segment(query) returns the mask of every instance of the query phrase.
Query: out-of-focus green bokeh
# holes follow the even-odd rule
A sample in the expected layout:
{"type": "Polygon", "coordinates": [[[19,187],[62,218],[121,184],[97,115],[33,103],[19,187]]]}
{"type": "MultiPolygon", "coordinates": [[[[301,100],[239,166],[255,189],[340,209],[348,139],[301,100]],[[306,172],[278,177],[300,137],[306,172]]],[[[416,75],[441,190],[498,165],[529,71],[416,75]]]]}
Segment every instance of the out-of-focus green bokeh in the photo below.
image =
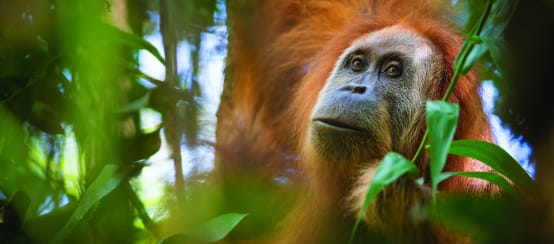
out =
{"type": "MultiPolygon", "coordinates": [[[[227,8],[223,0],[0,0],[0,243],[182,243],[215,242],[226,236],[246,215],[237,213],[221,214],[220,189],[210,183],[207,176],[213,156],[215,110],[221,87],[223,68],[221,59],[218,66],[210,60],[211,55],[225,56],[227,40],[226,25],[227,8]],[[160,67],[158,74],[149,73],[151,67],[160,67]]],[[[542,213],[552,208],[553,198],[546,194],[553,184],[538,179],[541,193],[527,196],[533,202],[515,198],[481,199],[458,197],[438,202],[436,219],[478,235],[486,243],[526,240],[553,240],[552,225],[542,213]],[[536,226],[540,226],[539,236],[533,236],[536,226]],[[529,225],[522,224],[529,218],[534,222],[529,225]]],[[[475,64],[483,80],[492,80],[501,90],[502,109],[518,132],[525,134],[526,128],[519,123],[527,101],[533,101],[533,92],[518,96],[517,91],[509,93],[511,85],[505,78],[513,72],[520,81],[530,73],[517,72],[505,55],[504,34],[489,32],[467,68],[475,64]],[[514,112],[508,107],[507,98],[517,102],[518,111],[514,112]]],[[[486,0],[453,1],[456,13],[455,23],[468,34],[483,13],[486,0]]],[[[251,189],[239,189],[235,199],[258,206],[257,212],[272,209],[264,203],[265,186],[254,185],[251,189]]],[[[531,129],[539,149],[553,144],[541,143],[544,118],[551,116],[534,103],[530,121],[542,125],[531,129]]],[[[527,30],[516,23],[510,25],[508,39],[516,43],[518,57],[528,55],[526,38],[517,33],[527,30]]],[[[512,10],[497,8],[498,18],[484,30],[500,29],[497,24],[508,25],[512,10]]],[[[516,15],[519,21],[533,15],[532,4],[526,3],[516,15]]],[[[553,158],[543,153],[540,158],[544,169],[552,169],[546,161],[553,158]]],[[[533,79],[541,89],[534,89],[546,97],[540,79],[533,79]]],[[[542,179],[554,178],[549,170],[542,170],[542,179]]],[[[541,24],[533,22],[524,25],[535,27],[541,24]]],[[[537,72],[530,66],[521,70],[537,72]]],[[[267,223],[256,223],[261,230],[267,223]]],[[[517,82],[515,87],[528,87],[517,82]]]]}
{"type": "MultiPolygon", "coordinates": [[[[225,56],[226,35],[216,31],[225,28],[225,10],[223,1],[209,0],[128,1],[124,0],[95,1],[91,0],[2,0],[0,4],[0,210],[0,243],[8,242],[65,243],[77,241],[81,243],[153,243],[213,218],[214,211],[207,200],[212,193],[204,188],[206,160],[192,160],[183,164],[191,166],[178,172],[189,177],[176,179],[171,150],[173,146],[188,153],[189,158],[199,157],[213,150],[213,117],[206,118],[210,104],[202,102],[206,97],[201,84],[206,72],[222,73],[222,68],[210,70],[210,66],[200,65],[210,61],[201,51],[225,56]],[[162,77],[146,73],[143,68],[152,65],[145,62],[161,64],[162,77]],[[163,70],[169,56],[177,69],[163,70]],[[164,41],[152,44],[147,37],[164,41]],[[200,195],[193,203],[191,195],[200,195]],[[147,54],[149,61],[140,60],[147,54]],[[188,207],[199,210],[187,212],[188,207]],[[173,77],[172,81],[166,81],[167,76],[173,77]]],[[[235,222],[242,217],[226,217],[235,222]]]]}

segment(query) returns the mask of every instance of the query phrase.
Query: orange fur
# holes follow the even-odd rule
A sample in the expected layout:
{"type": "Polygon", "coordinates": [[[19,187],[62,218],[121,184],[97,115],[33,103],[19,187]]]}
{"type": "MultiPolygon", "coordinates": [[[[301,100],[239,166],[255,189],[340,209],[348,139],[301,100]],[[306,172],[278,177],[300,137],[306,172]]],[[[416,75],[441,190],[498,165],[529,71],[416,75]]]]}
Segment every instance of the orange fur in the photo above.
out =
{"type": "MultiPolygon", "coordinates": [[[[436,1],[413,0],[397,1],[375,1],[375,9],[372,1],[354,0],[298,0],[248,1],[229,2],[230,38],[228,64],[226,71],[226,84],[218,113],[216,169],[229,176],[239,171],[253,172],[263,180],[269,180],[273,177],[286,174],[288,169],[298,169],[302,176],[293,180],[302,185],[304,192],[291,212],[285,230],[278,240],[296,243],[311,243],[330,240],[343,241],[344,235],[327,233],[348,233],[352,220],[351,212],[345,204],[351,200],[349,194],[362,194],[363,190],[353,188],[368,185],[364,182],[372,173],[362,165],[376,165],[379,160],[355,165],[344,163],[339,170],[330,170],[321,165],[315,152],[305,145],[310,115],[318,96],[341,53],[359,36],[391,25],[401,25],[430,40],[441,55],[441,69],[431,92],[427,95],[429,99],[440,99],[446,90],[452,74],[453,63],[463,41],[445,18],[450,10],[436,1]]],[[[478,94],[479,83],[474,74],[469,74],[459,80],[450,100],[460,105],[460,120],[455,139],[465,138],[491,140],[490,130],[478,94]]],[[[424,190],[403,181],[390,188],[387,202],[396,202],[408,211],[409,204],[426,199],[424,190]]],[[[440,185],[442,191],[485,192],[491,185],[479,180],[460,178],[453,178],[440,185]]],[[[409,158],[413,155],[425,129],[424,116],[421,123],[413,127],[415,137],[392,147],[409,158]]],[[[490,170],[478,162],[459,157],[449,157],[446,171],[485,171],[490,170]]],[[[448,240],[447,235],[429,226],[423,226],[424,231],[435,231],[436,237],[422,236],[417,240],[448,240]]],[[[392,149],[385,145],[375,145],[374,153],[377,158],[392,149]]],[[[423,157],[417,164],[425,176],[427,157],[423,157]]],[[[406,219],[396,216],[400,219],[397,223],[406,219]]]]}

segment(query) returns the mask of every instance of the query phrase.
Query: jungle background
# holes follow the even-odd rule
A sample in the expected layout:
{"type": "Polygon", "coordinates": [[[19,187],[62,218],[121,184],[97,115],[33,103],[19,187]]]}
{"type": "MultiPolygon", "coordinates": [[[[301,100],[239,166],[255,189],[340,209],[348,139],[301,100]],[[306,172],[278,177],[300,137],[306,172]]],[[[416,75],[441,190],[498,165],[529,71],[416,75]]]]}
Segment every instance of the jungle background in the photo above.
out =
{"type": "MultiPolygon", "coordinates": [[[[214,0],[125,0],[98,1],[85,0],[0,0],[0,243],[149,243],[216,242],[225,237],[249,213],[219,213],[222,202],[214,201],[220,193],[207,179],[213,167],[216,113],[224,78],[224,59],[226,54],[228,16],[240,14],[241,9],[232,9],[234,1],[214,0]]],[[[483,55],[475,66],[484,80],[489,80],[498,90],[494,111],[513,132],[513,137],[529,144],[533,155],[512,155],[534,173],[535,184],[523,197],[486,201],[467,199],[452,203],[453,210],[449,218],[471,230],[477,230],[485,242],[519,243],[524,240],[539,243],[554,241],[554,113],[550,93],[554,35],[554,1],[521,1],[505,22],[507,26],[501,37],[503,59],[498,60],[493,49],[483,55]]],[[[456,16],[455,23],[467,33],[482,13],[483,3],[470,1],[453,1],[456,16]]]]}

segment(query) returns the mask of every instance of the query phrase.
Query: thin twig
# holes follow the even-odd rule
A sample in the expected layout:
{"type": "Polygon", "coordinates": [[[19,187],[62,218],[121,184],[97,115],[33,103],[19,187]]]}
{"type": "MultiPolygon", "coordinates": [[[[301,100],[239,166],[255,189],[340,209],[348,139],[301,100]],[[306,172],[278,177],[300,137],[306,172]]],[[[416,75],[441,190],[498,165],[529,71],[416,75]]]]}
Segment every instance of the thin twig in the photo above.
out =
{"type": "MultiPolygon", "coordinates": [[[[173,89],[175,89],[178,75],[177,74],[177,59],[176,55],[177,43],[175,29],[171,26],[168,8],[168,2],[165,0],[160,0],[160,29],[162,36],[165,56],[166,80],[166,84],[173,89]]],[[[167,113],[165,131],[166,137],[171,150],[171,157],[174,163],[175,175],[175,188],[177,199],[181,200],[185,190],[181,155],[181,128],[179,122],[176,105],[168,110],[167,113]]]]}
{"type": "Polygon", "coordinates": [[[158,226],[155,221],[152,220],[148,214],[143,204],[139,198],[138,198],[137,194],[134,190],[129,183],[129,181],[122,181],[122,185],[126,192],[129,198],[131,203],[137,211],[140,218],[144,224],[146,228],[152,232],[157,238],[161,238],[163,236],[162,235],[159,230],[158,226]]]}

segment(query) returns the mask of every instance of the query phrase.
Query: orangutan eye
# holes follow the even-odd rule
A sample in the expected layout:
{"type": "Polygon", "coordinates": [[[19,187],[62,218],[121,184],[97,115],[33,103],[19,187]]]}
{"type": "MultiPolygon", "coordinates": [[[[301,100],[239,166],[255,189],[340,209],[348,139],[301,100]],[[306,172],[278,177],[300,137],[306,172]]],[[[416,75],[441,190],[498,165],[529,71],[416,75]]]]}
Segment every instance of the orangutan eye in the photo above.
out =
{"type": "Polygon", "coordinates": [[[367,57],[365,57],[365,55],[360,54],[356,54],[351,58],[350,65],[350,69],[355,72],[360,72],[364,71],[368,68],[368,64],[367,57]]]}
{"type": "Polygon", "coordinates": [[[389,77],[394,78],[395,78],[401,75],[402,73],[402,63],[396,60],[389,60],[391,61],[387,61],[382,67],[382,73],[383,73],[389,77]]]}

